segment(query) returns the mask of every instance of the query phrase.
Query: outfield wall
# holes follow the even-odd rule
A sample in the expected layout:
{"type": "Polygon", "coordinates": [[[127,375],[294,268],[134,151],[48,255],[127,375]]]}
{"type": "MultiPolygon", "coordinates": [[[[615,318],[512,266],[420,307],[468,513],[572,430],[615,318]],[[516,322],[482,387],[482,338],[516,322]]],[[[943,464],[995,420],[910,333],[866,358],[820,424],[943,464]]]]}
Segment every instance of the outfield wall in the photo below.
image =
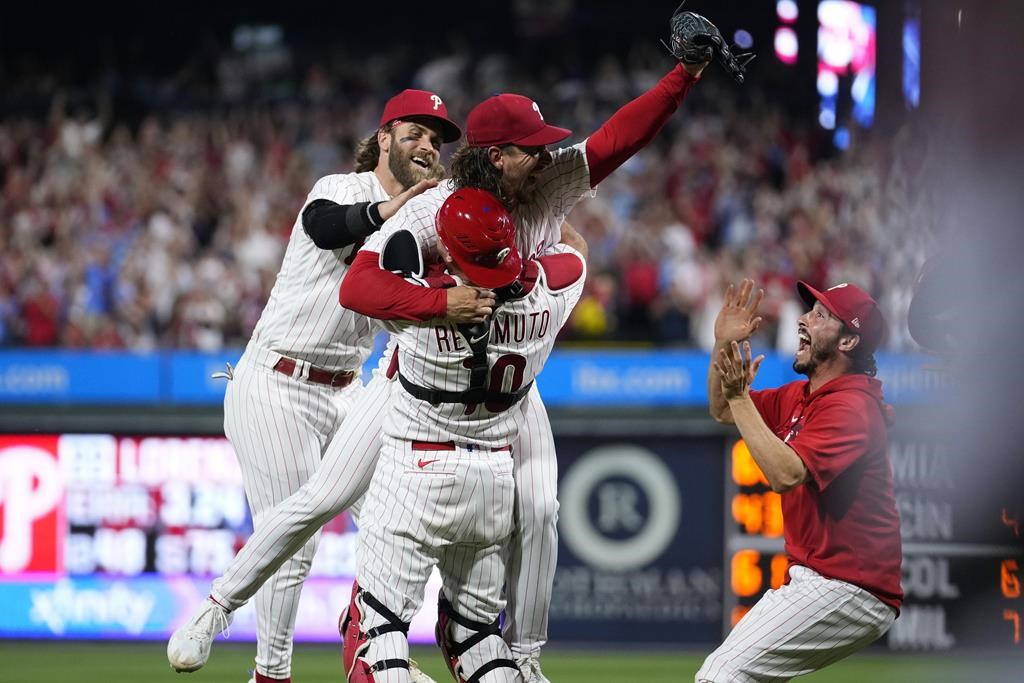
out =
{"type": "MultiPolygon", "coordinates": [[[[251,524],[233,451],[221,432],[223,379],[209,384],[204,377],[223,366],[225,356],[166,355],[67,360],[78,356],[7,353],[0,360],[7,402],[0,410],[0,621],[0,637],[163,639],[187,616],[250,533],[251,524]],[[39,403],[14,402],[11,391],[33,385],[39,403]],[[27,381],[34,374],[68,381],[27,381]]],[[[566,353],[556,354],[539,383],[550,408],[560,465],[560,547],[551,614],[551,639],[556,642],[709,646],[724,634],[761,593],[781,581],[781,518],[777,500],[745,462],[734,431],[710,421],[703,409],[706,357],[698,353],[566,353]]],[[[922,371],[923,357],[889,356],[879,362],[899,414],[891,452],[906,551],[904,582],[909,601],[888,642],[893,649],[915,650],[1012,643],[1021,608],[1018,574],[1024,563],[1000,502],[973,495],[967,454],[949,452],[932,400],[945,389],[940,375],[922,371]]],[[[354,525],[346,514],[328,523],[302,602],[297,635],[300,640],[335,641],[337,611],[347,602],[354,571],[354,525]]],[[[437,577],[427,589],[426,609],[412,626],[413,641],[430,642],[437,577]]],[[[236,615],[233,638],[254,638],[254,615],[247,608],[236,615]]],[[[790,377],[785,358],[770,357],[763,372],[775,383],[790,377]]]]}

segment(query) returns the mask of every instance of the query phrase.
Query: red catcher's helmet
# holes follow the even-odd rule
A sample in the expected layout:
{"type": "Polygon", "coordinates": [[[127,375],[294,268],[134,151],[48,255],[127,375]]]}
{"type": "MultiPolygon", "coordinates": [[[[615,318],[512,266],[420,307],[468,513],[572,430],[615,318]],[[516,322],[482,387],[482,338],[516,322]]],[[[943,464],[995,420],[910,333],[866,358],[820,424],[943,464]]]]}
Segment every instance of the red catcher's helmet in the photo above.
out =
{"type": "Polygon", "coordinates": [[[499,288],[509,285],[521,275],[523,263],[515,242],[516,232],[512,218],[498,199],[489,192],[476,188],[461,188],[448,197],[437,213],[436,224],[439,238],[457,265],[475,285],[487,288],[499,288]]]}

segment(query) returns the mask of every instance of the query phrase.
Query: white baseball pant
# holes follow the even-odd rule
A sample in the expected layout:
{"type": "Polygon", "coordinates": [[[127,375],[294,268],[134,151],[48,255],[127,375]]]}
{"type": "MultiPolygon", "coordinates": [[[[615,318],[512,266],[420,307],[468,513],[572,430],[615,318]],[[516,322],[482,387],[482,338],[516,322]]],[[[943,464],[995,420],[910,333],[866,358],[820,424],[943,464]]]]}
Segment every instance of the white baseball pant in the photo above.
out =
{"type": "MultiPolygon", "coordinates": [[[[224,430],[238,458],[255,531],[262,529],[272,508],[298,490],[316,470],[327,446],[351,406],[364,389],[358,379],[345,388],[339,389],[290,377],[272,369],[280,355],[254,347],[248,349],[233,372],[225,394],[224,430]]],[[[317,532],[284,561],[256,594],[257,640],[256,668],[263,675],[278,678],[290,677],[293,635],[301,588],[309,572],[319,540],[317,532]]]]}
{"type": "MultiPolygon", "coordinates": [[[[459,447],[452,450],[419,450],[415,443],[385,437],[382,456],[365,499],[357,552],[357,583],[407,624],[422,607],[423,592],[433,566],[439,566],[445,595],[460,617],[489,625],[496,621],[504,605],[501,595],[505,576],[502,549],[512,532],[515,489],[511,452],[459,447]]],[[[371,639],[366,658],[369,662],[392,658],[408,659],[408,642],[403,633],[393,632],[371,639]]],[[[507,644],[495,634],[472,649],[473,670],[492,659],[512,659],[507,644]]],[[[373,677],[381,683],[409,683],[409,671],[396,668],[378,672],[373,677]]],[[[486,676],[488,681],[520,681],[518,670],[499,667],[486,676]]],[[[388,622],[378,612],[365,609],[361,627],[364,632],[388,622]]]]}
{"type": "Polygon", "coordinates": [[[709,655],[695,677],[695,683],[754,683],[784,681],[819,670],[856,652],[884,635],[895,619],[896,611],[867,591],[846,582],[826,578],[805,566],[793,566],[790,570],[791,582],[777,589],[769,590],[737,624],[720,647],[709,655]]]}
{"type": "MultiPolygon", "coordinates": [[[[285,560],[301,548],[325,523],[357,502],[367,489],[380,453],[383,424],[390,390],[403,391],[399,384],[375,375],[365,389],[328,446],[318,469],[300,490],[269,511],[260,528],[256,529],[224,574],[213,582],[211,596],[232,611],[246,603],[285,560]]],[[[522,430],[513,445],[515,468],[517,533],[512,537],[507,561],[508,609],[504,635],[516,655],[536,654],[547,639],[548,612],[557,558],[557,465],[553,439],[545,407],[535,386],[523,401],[522,430]]]]}

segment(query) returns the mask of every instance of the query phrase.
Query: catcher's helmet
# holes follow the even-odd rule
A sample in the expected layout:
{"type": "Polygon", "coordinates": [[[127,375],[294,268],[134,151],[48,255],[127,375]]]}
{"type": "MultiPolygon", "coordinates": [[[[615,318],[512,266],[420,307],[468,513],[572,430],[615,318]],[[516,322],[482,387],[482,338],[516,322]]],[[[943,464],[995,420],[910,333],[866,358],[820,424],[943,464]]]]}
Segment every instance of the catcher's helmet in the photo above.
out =
{"type": "Polygon", "coordinates": [[[522,269],[522,260],[516,245],[516,231],[512,218],[498,199],[489,192],[475,188],[461,188],[450,195],[438,211],[436,218],[438,236],[454,261],[475,285],[488,288],[497,288],[509,285],[519,277],[522,269]]]}

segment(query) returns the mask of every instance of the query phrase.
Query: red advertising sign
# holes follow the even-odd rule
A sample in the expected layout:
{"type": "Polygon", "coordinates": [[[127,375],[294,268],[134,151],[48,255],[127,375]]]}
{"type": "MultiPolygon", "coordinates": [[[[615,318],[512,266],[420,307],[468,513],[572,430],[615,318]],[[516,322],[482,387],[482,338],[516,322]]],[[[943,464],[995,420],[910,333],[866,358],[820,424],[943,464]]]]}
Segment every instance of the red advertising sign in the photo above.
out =
{"type": "Polygon", "coordinates": [[[58,452],[59,437],[54,435],[38,436],[0,436],[0,575],[27,572],[59,572],[63,570],[63,541],[65,536],[63,518],[64,484],[58,452]]]}

